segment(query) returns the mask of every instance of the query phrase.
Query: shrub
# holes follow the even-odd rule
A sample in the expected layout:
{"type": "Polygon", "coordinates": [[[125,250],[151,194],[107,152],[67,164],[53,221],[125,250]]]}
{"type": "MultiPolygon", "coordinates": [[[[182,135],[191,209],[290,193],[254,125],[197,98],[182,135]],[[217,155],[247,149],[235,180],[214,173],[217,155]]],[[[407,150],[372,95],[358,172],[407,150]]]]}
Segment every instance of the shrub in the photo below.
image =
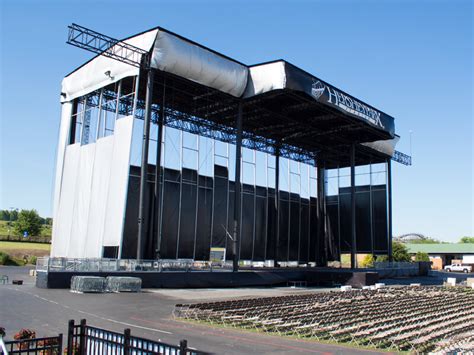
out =
{"type": "Polygon", "coordinates": [[[427,253],[423,252],[417,252],[415,256],[415,261],[420,262],[429,262],[430,260],[429,255],[427,253]]]}
{"type": "Polygon", "coordinates": [[[374,265],[374,258],[372,254],[367,254],[364,258],[361,263],[361,267],[370,268],[372,268],[374,265]]]}
{"type": "Polygon", "coordinates": [[[14,335],[14,339],[16,340],[33,339],[36,337],[36,332],[33,330],[25,328],[24,328],[14,335]]]}
{"type": "Polygon", "coordinates": [[[4,252],[0,251],[0,265],[5,265],[9,264],[10,260],[10,258],[9,254],[8,254],[4,252]]]}
{"type": "Polygon", "coordinates": [[[403,244],[399,242],[393,242],[392,245],[392,249],[393,261],[400,262],[410,262],[411,260],[407,247],[403,244]]]}
{"type": "Polygon", "coordinates": [[[41,219],[36,210],[22,210],[18,215],[18,220],[14,224],[14,229],[17,234],[22,235],[25,231],[29,235],[36,236],[40,235],[41,230],[42,226],[41,219]]]}
{"type": "Polygon", "coordinates": [[[33,255],[31,256],[29,256],[28,259],[28,264],[36,265],[37,259],[37,257],[33,255]]]}
{"type": "Polygon", "coordinates": [[[388,255],[378,255],[376,258],[376,262],[388,262],[389,258],[388,259],[388,255]]]}

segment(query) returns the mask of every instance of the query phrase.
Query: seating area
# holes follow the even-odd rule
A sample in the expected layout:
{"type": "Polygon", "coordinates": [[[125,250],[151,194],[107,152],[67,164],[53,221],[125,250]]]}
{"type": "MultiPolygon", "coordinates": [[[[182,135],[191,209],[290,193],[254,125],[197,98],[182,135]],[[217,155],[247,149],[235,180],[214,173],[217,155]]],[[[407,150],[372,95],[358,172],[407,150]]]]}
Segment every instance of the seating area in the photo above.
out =
{"type": "Polygon", "coordinates": [[[457,287],[446,288],[434,287],[398,287],[372,290],[354,290],[343,292],[318,292],[278,297],[272,297],[193,304],[178,304],[175,308],[175,316],[180,318],[279,334],[342,343],[399,351],[431,352],[474,351],[474,292],[473,288],[457,287]]]}

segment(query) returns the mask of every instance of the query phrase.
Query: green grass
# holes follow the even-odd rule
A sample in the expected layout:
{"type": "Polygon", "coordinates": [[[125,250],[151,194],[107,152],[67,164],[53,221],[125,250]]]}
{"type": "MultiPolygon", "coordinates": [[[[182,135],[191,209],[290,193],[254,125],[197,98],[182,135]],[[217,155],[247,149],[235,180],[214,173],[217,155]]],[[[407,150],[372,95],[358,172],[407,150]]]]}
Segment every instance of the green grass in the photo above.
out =
{"type": "Polygon", "coordinates": [[[5,265],[24,265],[27,263],[35,263],[34,258],[35,257],[49,256],[51,245],[46,243],[17,242],[11,241],[0,241],[0,252],[4,253],[8,255],[8,261],[5,265]]]}
{"type": "MultiPolygon", "coordinates": [[[[19,234],[14,232],[13,226],[10,229],[9,224],[8,226],[9,222],[7,221],[0,221],[0,235],[14,235],[18,236],[19,234]],[[9,228],[10,230],[10,232],[9,233],[9,228]]],[[[45,237],[51,237],[52,233],[52,229],[51,226],[45,225],[43,225],[40,235],[40,236],[45,237]]],[[[12,224],[14,223],[13,221],[12,224]]]]}
{"type": "Polygon", "coordinates": [[[7,252],[7,253],[12,250],[31,250],[46,251],[49,253],[51,245],[50,244],[42,243],[21,242],[1,241],[0,242],[0,250],[3,251],[7,252]]]}

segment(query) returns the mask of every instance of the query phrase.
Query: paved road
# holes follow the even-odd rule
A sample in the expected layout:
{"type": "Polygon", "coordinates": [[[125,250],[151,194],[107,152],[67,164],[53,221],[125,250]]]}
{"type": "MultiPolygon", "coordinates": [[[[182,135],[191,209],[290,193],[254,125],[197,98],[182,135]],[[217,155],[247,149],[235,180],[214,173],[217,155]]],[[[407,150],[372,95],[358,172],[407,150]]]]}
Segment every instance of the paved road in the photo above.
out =
{"type": "Polygon", "coordinates": [[[66,331],[68,320],[86,318],[89,324],[120,332],[129,327],[135,335],[177,344],[180,339],[187,339],[190,346],[217,354],[361,354],[372,351],[361,351],[340,346],[321,344],[309,341],[247,332],[231,329],[216,328],[177,321],[172,318],[172,311],[176,303],[186,303],[194,301],[212,300],[229,297],[242,297],[284,294],[292,291],[287,289],[201,290],[162,290],[155,292],[145,292],[138,294],[125,293],[121,294],[74,294],[66,290],[47,290],[34,287],[34,280],[28,276],[28,269],[16,267],[0,267],[0,274],[7,274],[11,278],[23,278],[25,282],[24,286],[0,285],[0,325],[6,328],[8,339],[20,328],[26,327],[36,330],[39,336],[54,335],[66,331]]]}

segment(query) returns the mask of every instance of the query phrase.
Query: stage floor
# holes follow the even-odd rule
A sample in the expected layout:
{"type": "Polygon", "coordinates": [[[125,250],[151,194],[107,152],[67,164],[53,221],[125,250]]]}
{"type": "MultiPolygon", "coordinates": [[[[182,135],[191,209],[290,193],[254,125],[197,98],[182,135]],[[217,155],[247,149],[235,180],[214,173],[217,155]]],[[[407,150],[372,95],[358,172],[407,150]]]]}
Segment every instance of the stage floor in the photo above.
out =
{"type": "Polygon", "coordinates": [[[244,269],[238,272],[224,271],[174,271],[152,272],[137,271],[133,272],[69,272],[65,271],[55,272],[37,272],[36,286],[40,288],[69,288],[71,277],[77,275],[100,276],[104,277],[111,276],[127,276],[138,277],[142,279],[142,288],[216,288],[239,287],[274,286],[286,286],[293,281],[303,282],[309,286],[349,285],[356,287],[375,284],[378,280],[378,274],[373,272],[345,269],[317,268],[273,268],[269,269],[248,270],[244,269]]]}

